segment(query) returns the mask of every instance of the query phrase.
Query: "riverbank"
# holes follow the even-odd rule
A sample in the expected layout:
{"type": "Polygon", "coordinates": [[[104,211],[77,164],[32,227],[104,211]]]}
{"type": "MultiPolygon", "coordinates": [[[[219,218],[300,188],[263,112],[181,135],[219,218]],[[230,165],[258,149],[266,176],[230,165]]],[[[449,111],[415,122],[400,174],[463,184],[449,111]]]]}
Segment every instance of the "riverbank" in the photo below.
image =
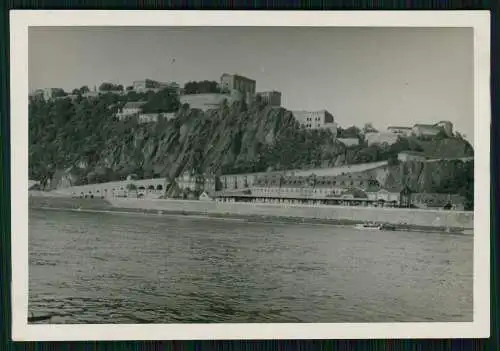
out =
{"type": "MultiPolygon", "coordinates": [[[[408,231],[437,232],[446,232],[457,233],[472,232],[472,227],[463,226],[427,225],[431,222],[421,224],[400,222],[394,221],[399,217],[392,217],[393,221],[374,220],[366,216],[357,216],[357,218],[339,217],[346,208],[327,207],[331,216],[321,217],[321,212],[325,209],[309,207],[283,207],[275,205],[263,204],[221,203],[197,201],[169,200],[105,199],[86,199],[63,197],[46,197],[37,195],[29,198],[29,207],[33,209],[42,209],[65,210],[102,213],[140,214],[161,215],[190,216],[219,219],[243,220],[253,222],[264,222],[325,224],[339,226],[352,226],[369,222],[393,224],[395,230],[408,231]]],[[[367,209],[372,210],[385,211],[385,209],[367,209]]]]}

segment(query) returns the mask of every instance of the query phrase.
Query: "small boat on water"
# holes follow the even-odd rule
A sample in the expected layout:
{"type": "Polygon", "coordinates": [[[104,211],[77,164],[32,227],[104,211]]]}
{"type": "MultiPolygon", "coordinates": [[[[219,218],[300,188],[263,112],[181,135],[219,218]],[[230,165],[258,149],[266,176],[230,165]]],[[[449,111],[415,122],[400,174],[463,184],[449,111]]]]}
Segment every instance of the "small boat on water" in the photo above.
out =
{"type": "Polygon", "coordinates": [[[364,230],[381,230],[381,225],[376,223],[366,223],[362,224],[358,224],[354,227],[357,229],[364,230]]]}
{"type": "Polygon", "coordinates": [[[391,224],[386,223],[382,224],[374,223],[365,223],[363,224],[358,224],[354,227],[357,229],[364,230],[381,230],[392,231],[396,230],[396,226],[391,224]]]}
{"type": "Polygon", "coordinates": [[[378,229],[382,230],[391,231],[395,231],[397,229],[396,225],[391,224],[387,223],[380,225],[380,228],[378,229]]]}
{"type": "Polygon", "coordinates": [[[28,322],[35,323],[33,322],[38,322],[42,321],[51,320],[52,316],[53,315],[37,315],[37,316],[32,313],[28,317],[28,322]]]}

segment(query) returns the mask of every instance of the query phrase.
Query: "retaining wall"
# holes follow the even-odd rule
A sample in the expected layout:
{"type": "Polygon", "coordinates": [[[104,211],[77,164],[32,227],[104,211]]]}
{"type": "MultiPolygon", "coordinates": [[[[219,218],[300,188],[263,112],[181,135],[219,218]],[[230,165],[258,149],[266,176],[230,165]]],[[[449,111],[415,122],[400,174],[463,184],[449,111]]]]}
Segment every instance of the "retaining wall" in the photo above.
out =
{"type": "Polygon", "coordinates": [[[361,221],[371,221],[395,224],[404,223],[409,225],[424,226],[469,228],[473,228],[473,212],[461,211],[450,211],[403,209],[373,208],[330,206],[314,206],[279,204],[230,203],[210,201],[160,200],[114,199],[108,201],[114,206],[125,208],[138,208],[152,210],[177,211],[217,214],[232,214],[306,218],[361,221]]]}

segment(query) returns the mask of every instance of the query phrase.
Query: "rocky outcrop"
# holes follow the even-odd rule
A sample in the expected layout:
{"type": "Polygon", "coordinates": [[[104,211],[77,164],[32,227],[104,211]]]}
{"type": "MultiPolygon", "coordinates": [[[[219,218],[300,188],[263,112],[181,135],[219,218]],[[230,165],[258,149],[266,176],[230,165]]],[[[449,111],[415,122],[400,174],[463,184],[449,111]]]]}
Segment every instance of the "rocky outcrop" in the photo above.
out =
{"type": "MultiPolygon", "coordinates": [[[[231,105],[223,103],[217,108],[205,112],[183,106],[172,120],[161,119],[156,123],[140,124],[135,120],[117,121],[108,106],[123,105],[128,97],[109,94],[93,100],[79,98],[73,101],[68,99],[51,102],[30,101],[30,178],[40,180],[44,185],[46,179],[52,179],[51,186],[56,187],[125,179],[128,174],[134,173],[143,178],[150,178],[159,176],[173,178],[187,170],[197,173],[243,173],[295,169],[320,168],[386,160],[403,150],[418,149],[431,156],[448,157],[460,157],[473,155],[471,145],[459,138],[425,141],[413,139],[389,146],[363,146],[348,147],[337,141],[329,130],[307,130],[301,127],[288,110],[266,106],[257,101],[248,106],[242,101],[231,105]]],[[[443,178],[454,177],[454,172],[435,164],[426,166],[408,165],[388,169],[386,183],[397,183],[404,179],[420,189],[432,189],[443,178]]]]}

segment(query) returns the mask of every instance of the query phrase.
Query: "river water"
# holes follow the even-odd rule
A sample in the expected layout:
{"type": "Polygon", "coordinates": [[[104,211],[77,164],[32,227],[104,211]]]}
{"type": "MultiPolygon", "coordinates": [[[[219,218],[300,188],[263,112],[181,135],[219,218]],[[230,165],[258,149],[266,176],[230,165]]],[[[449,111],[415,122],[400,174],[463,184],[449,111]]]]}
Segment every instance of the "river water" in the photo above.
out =
{"type": "Polygon", "coordinates": [[[472,290],[473,236],[427,233],[367,231],[323,225],[255,223],[201,218],[30,210],[29,237],[29,312],[35,315],[54,315],[50,323],[167,323],[364,322],[472,321],[472,290]]]}

